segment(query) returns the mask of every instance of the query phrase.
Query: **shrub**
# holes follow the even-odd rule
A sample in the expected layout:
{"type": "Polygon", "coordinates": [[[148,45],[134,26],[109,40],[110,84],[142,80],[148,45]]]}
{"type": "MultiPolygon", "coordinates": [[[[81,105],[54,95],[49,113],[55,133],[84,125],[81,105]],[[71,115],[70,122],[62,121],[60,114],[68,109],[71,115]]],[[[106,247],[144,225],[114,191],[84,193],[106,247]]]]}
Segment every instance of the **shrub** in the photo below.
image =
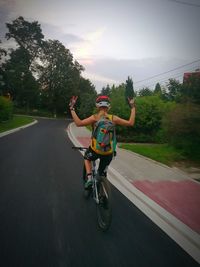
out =
{"type": "Polygon", "coordinates": [[[25,115],[36,116],[47,117],[51,117],[53,116],[51,112],[47,110],[35,109],[34,109],[27,111],[27,109],[23,108],[14,107],[14,113],[16,114],[25,115]]]}
{"type": "Polygon", "coordinates": [[[167,104],[158,97],[160,96],[147,96],[143,97],[138,97],[136,100],[136,119],[135,124],[132,130],[134,137],[134,141],[139,142],[163,142],[164,135],[160,133],[162,126],[162,120],[165,113],[167,112],[168,108],[167,104]]]}
{"type": "Polygon", "coordinates": [[[4,97],[0,96],[0,122],[6,121],[12,118],[13,114],[13,106],[12,102],[8,99],[4,97]]]}
{"type": "Polygon", "coordinates": [[[169,142],[175,147],[183,150],[185,154],[195,159],[200,159],[200,106],[193,104],[189,103],[187,104],[180,104],[175,107],[168,115],[166,119],[166,125],[168,137],[169,142]]]}

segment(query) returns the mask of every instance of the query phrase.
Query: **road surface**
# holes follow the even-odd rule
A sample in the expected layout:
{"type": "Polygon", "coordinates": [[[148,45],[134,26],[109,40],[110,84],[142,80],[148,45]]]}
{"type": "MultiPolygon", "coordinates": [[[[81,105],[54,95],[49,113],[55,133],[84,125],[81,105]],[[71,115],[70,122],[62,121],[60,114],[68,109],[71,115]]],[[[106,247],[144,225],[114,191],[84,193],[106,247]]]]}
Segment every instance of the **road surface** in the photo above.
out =
{"type": "Polygon", "coordinates": [[[160,267],[171,267],[175,266],[188,267],[200,266],[194,260],[116,189],[112,187],[113,220],[110,230],[103,234],[97,227],[95,206],[93,201],[87,201],[83,198],[81,181],[82,163],[82,157],[80,153],[71,149],[72,143],[68,138],[65,130],[69,122],[65,120],[53,120],[39,119],[39,123],[20,131],[0,138],[0,266],[25,267],[37,266],[48,267],[91,267],[126,267],[130,266],[141,267],[155,266],[160,267]]]}

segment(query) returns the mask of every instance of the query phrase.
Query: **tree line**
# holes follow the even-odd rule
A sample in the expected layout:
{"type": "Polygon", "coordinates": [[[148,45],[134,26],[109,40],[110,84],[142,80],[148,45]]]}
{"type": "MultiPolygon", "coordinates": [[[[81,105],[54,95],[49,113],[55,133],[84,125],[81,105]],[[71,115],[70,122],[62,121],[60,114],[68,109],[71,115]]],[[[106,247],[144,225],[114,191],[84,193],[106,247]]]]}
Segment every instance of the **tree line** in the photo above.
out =
{"type": "Polygon", "coordinates": [[[164,86],[160,86],[158,82],[154,89],[144,88],[138,91],[134,91],[133,82],[129,76],[125,83],[118,86],[104,87],[100,93],[110,95],[112,102],[111,112],[128,119],[130,112],[126,100],[127,96],[134,96],[136,101],[136,119],[134,127],[118,127],[118,140],[125,142],[136,142],[167,143],[179,149],[188,157],[195,160],[200,160],[200,72],[195,73],[182,83],[174,79],[169,79],[168,83],[164,86]]]}
{"type": "Polygon", "coordinates": [[[41,27],[37,21],[31,22],[26,21],[23,17],[19,17],[11,23],[6,23],[8,31],[6,35],[7,40],[14,39],[16,43],[16,48],[5,51],[5,49],[0,50],[1,57],[0,82],[0,91],[3,95],[10,93],[12,97],[15,107],[25,109],[28,111],[35,109],[42,109],[52,113],[53,114],[62,114],[66,109],[66,104],[72,95],[76,95],[82,93],[92,95],[96,95],[95,87],[89,80],[85,79],[81,76],[81,73],[84,69],[73,57],[72,53],[62,43],[57,40],[45,40],[41,27]]]}
{"type": "MultiPolygon", "coordinates": [[[[81,74],[84,69],[73,57],[72,53],[62,43],[57,40],[45,40],[40,24],[36,21],[32,22],[26,21],[23,17],[19,17],[10,23],[6,23],[8,31],[6,35],[7,40],[14,39],[16,43],[16,48],[6,50],[0,47],[0,95],[5,95],[10,94],[13,101],[15,110],[21,110],[31,113],[37,114],[38,110],[42,114],[49,113],[59,115],[63,115],[67,110],[67,104],[72,95],[78,95],[77,112],[81,118],[88,116],[95,111],[94,107],[97,94],[94,86],[89,79],[83,78],[81,74]]],[[[136,121],[134,127],[126,128],[118,127],[117,132],[119,141],[134,142],[147,142],[168,143],[182,150],[193,158],[200,158],[200,76],[196,75],[190,75],[192,76],[182,83],[174,79],[170,79],[164,87],[157,83],[154,89],[143,88],[138,91],[134,91],[134,84],[132,78],[129,76],[125,82],[117,86],[115,85],[103,87],[100,93],[110,96],[111,100],[111,108],[110,112],[125,118],[129,117],[130,111],[127,102],[127,97],[134,97],[136,100],[136,121]]],[[[2,107],[0,98],[0,112],[2,107]]]]}

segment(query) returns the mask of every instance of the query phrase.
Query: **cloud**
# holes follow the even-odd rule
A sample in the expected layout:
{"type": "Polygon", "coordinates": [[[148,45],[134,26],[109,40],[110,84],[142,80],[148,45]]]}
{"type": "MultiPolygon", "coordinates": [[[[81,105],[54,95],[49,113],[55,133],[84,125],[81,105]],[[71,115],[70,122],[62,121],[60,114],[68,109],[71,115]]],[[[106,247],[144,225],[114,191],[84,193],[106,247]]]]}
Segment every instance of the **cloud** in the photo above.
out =
{"type": "Polygon", "coordinates": [[[68,43],[77,43],[85,41],[84,39],[79,36],[73,34],[67,33],[69,34],[64,34],[63,37],[66,41],[68,43]]]}
{"type": "Polygon", "coordinates": [[[178,58],[166,58],[146,58],[138,60],[129,60],[123,59],[121,60],[108,58],[102,59],[95,59],[94,57],[92,64],[83,64],[85,68],[84,77],[90,79],[96,87],[97,91],[99,91],[108,84],[113,86],[113,84],[118,85],[125,82],[128,76],[132,77],[134,84],[134,88],[137,90],[147,86],[153,88],[157,82],[159,82],[164,85],[168,80],[170,78],[175,78],[181,80],[183,76],[183,73],[189,70],[191,71],[196,69],[198,67],[198,63],[192,64],[188,66],[183,67],[178,70],[169,72],[170,73],[159,75],[161,76],[149,79],[153,76],[173,69],[177,67],[182,66],[190,62],[186,60],[178,58]],[[140,82],[144,79],[148,79],[142,82],[140,82]]]}
{"type": "Polygon", "coordinates": [[[94,31],[86,33],[83,38],[83,41],[78,43],[76,46],[72,47],[73,53],[75,57],[76,58],[81,61],[82,60],[90,59],[90,63],[93,61],[92,54],[94,54],[95,50],[96,47],[103,37],[103,35],[106,29],[105,27],[100,27],[94,31]]]}
{"type": "Polygon", "coordinates": [[[4,24],[10,20],[10,16],[12,12],[11,13],[12,7],[16,6],[15,5],[15,1],[11,0],[1,0],[0,3],[0,38],[4,38],[6,30],[6,25],[4,24]]]}
{"type": "Polygon", "coordinates": [[[87,72],[83,75],[89,79],[91,79],[91,80],[105,83],[110,84],[115,84],[120,82],[116,80],[114,80],[113,79],[103,76],[93,73],[92,73],[87,72]]]}
{"type": "Polygon", "coordinates": [[[102,27],[92,32],[90,32],[86,35],[86,39],[93,43],[98,42],[102,37],[106,29],[105,27],[102,27]]]}
{"type": "MultiPolygon", "coordinates": [[[[42,30],[45,36],[45,38],[52,39],[57,39],[62,42],[68,43],[68,44],[81,42],[85,41],[82,37],[77,35],[70,32],[65,32],[67,31],[67,27],[66,25],[64,30],[64,28],[53,24],[47,23],[42,22],[41,25],[42,30]]],[[[71,25],[68,26],[71,27],[71,25]]]]}
{"type": "Polygon", "coordinates": [[[109,84],[110,85],[114,85],[112,84],[119,85],[120,83],[120,82],[116,80],[114,80],[108,77],[99,75],[95,73],[84,72],[82,76],[87,79],[88,79],[92,82],[95,87],[98,93],[99,92],[100,92],[102,88],[109,84]]]}
{"type": "Polygon", "coordinates": [[[1,0],[0,2],[0,6],[1,10],[4,9],[4,10],[8,10],[14,6],[16,1],[14,0],[1,0]]]}

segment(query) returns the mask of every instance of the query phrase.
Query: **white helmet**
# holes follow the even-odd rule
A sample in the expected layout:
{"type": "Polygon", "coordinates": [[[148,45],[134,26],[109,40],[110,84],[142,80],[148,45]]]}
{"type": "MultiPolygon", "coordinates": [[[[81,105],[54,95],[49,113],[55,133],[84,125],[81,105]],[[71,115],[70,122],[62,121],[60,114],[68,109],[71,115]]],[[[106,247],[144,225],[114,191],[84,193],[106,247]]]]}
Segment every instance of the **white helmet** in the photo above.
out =
{"type": "Polygon", "coordinates": [[[100,95],[96,100],[96,107],[110,107],[110,101],[109,97],[104,95],[100,95]]]}

